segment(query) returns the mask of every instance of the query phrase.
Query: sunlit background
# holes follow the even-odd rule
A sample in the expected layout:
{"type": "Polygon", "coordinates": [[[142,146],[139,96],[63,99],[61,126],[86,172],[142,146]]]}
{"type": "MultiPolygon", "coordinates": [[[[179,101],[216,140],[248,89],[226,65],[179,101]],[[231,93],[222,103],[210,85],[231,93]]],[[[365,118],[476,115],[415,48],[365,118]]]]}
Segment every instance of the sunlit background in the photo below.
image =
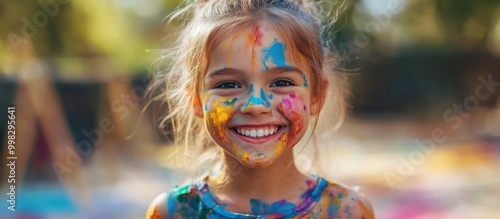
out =
{"type": "MultiPolygon", "coordinates": [[[[174,149],[168,145],[168,137],[159,134],[151,111],[147,111],[140,117],[144,104],[142,96],[149,81],[148,73],[152,62],[157,56],[156,51],[168,44],[175,29],[162,20],[179,5],[180,1],[152,0],[58,0],[22,1],[0,0],[0,109],[1,193],[0,218],[142,218],[151,200],[157,195],[184,181],[182,158],[169,156],[174,149]],[[8,106],[16,106],[16,126],[15,213],[7,209],[9,196],[8,141],[8,106]]],[[[492,0],[354,0],[339,17],[335,29],[335,47],[342,58],[339,67],[346,70],[351,77],[353,98],[350,116],[336,136],[335,144],[322,147],[330,157],[326,177],[361,191],[369,197],[374,206],[376,217],[382,219],[444,219],[498,218],[500,214],[500,65],[500,2],[492,0]]]]}

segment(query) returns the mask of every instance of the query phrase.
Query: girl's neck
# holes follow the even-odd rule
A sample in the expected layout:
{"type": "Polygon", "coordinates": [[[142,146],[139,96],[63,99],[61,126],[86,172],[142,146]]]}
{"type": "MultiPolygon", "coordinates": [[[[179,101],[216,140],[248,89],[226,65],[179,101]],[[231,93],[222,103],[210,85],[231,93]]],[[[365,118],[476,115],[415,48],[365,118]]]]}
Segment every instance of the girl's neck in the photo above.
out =
{"type": "Polygon", "coordinates": [[[224,153],[223,157],[225,165],[222,169],[209,178],[209,184],[214,194],[219,198],[229,202],[245,202],[245,200],[255,199],[269,203],[285,199],[292,202],[301,202],[300,197],[308,188],[308,181],[312,179],[304,175],[298,171],[293,161],[293,154],[292,150],[288,150],[272,164],[266,167],[260,168],[250,168],[245,166],[228,154],[224,153]]]}

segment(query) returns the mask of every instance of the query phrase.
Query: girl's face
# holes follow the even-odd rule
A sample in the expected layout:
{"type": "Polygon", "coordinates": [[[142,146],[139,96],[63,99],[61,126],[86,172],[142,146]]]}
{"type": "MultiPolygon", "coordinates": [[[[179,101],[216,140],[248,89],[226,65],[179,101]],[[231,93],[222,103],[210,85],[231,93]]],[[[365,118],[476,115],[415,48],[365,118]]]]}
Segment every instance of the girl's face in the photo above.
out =
{"type": "Polygon", "coordinates": [[[285,40],[267,24],[263,23],[233,34],[228,34],[228,38],[222,41],[210,54],[210,62],[204,80],[201,93],[201,104],[195,106],[195,111],[198,116],[203,117],[208,131],[212,139],[229,154],[248,167],[263,167],[271,164],[287,150],[291,149],[304,135],[309,123],[310,116],[317,113],[318,107],[311,103],[311,89],[308,85],[311,75],[305,62],[297,61],[291,58],[295,51],[291,50],[285,40]]]}

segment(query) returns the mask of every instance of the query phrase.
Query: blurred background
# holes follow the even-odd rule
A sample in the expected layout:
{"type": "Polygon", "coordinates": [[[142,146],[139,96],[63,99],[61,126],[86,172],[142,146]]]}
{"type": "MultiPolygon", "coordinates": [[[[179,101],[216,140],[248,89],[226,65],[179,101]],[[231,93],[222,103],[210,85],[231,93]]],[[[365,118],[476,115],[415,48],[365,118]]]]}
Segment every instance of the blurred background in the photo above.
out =
{"type": "MultiPolygon", "coordinates": [[[[0,112],[1,190],[0,218],[143,218],[148,205],[155,196],[183,182],[184,177],[182,158],[169,156],[173,150],[166,135],[158,134],[157,124],[150,110],[141,115],[144,106],[143,93],[149,82],[148,74],[152,61],[159,56],[156,51],[171,42],[171,35],[177,29],[163,23],[163,19],[179,5],[180,1],[152,0],[56,0],[22,1],[2,0],[0,5],[0,112]],[[8,112],[8,106],[15,106],[16,126],[15,213],[9,210],[9,183],[8,112]]],[[[339,66],[351,75],[353,97],[351,111],[344,125],[335,136],[336,144],[322,148],[334,159],[328,159],[326,177],[360,190],[372,200],[377,219],[498,218],[500,214],[500,80],[500,3],[495,0],[353,0],[340,15],[335,27],[335,48],[342,58],[339,66]]]]}

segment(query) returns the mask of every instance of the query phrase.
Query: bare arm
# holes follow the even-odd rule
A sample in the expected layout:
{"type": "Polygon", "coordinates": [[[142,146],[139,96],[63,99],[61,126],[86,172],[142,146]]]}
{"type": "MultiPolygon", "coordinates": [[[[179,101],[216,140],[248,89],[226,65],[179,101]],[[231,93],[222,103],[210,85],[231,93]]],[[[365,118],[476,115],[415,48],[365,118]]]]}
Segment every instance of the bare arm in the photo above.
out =
{"type": "Polygon", "coordinates": [[[169,218],[168,215],[168,211],[166,205],[167,199],[167,195],[166,193],[162,193],[153,200],[148,209],[146,215],[145,219],[162,219],[169,218]]]}

